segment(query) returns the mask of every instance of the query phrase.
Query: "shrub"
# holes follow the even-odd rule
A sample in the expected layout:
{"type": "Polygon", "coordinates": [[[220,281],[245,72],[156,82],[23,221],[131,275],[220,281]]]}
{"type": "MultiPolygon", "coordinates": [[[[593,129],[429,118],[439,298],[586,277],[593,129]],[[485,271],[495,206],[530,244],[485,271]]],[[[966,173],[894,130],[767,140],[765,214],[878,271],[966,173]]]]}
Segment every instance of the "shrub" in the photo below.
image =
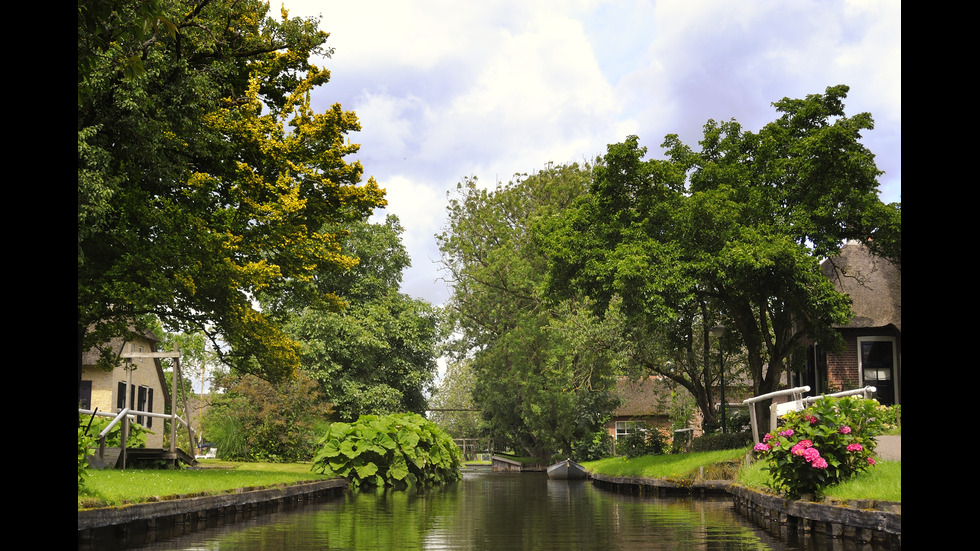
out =
{"type": "Polygon", "coordinates": [[[609,456],[612,443],[612,437],[604,430],[600,430],[584,437],[579,441],[574,443],[572,449],[573,458],[577,461],[595,461],[609,456]]]}
{"type": "Polygon", "coordinates": [[[873,455],[876,444],[874,437],[881,434],[882,423],[878,416],[878,401],[852,396],[840,398],[823,398],[802,411],[791,412],[780,418],[782,425],[775,433],[766,434],[764,441],[755,446],[755,451],[769,463],[765,468],[770,474],[769,486],[795,500],[808,493],[818,497],[825,487],[845,480],[874,465],[873,455]]]}
{"type": "Polygon", "coordinates": [[[886,406],[880,405],[876,414],[877,418],[881,420],[883,426],[882,430],[886,432],[898,429],[900,429],[901,423],[901,405],[886,406]]]}
{"type": "Polygon", "coordinates": [[[230,374],[216,378],[216,386],[226,389],[224,393],[215,397],[207,412],[203,430],[216,445],[220,458],[230,460],[279,462],[308,461],[314,454],[317,440],[316,427],[320,420],[330,414],[330,407],[322,395],[318,383],[301,371],[296,377],[275,385],[254,376],[230,374]]]}
{"type": "Polygon", "coordinates": [[[320,448],[313,460],[312,471],[346,478],[353,488],[362,485],[403,488],[410,486],[435,484],[456,481],[461,478],[462,453],[449,435],[434,423],[416,413],[383,415],[361,415],[355,423],[333,423],[327,433],[319,442],[320,448]]]}
{"type": "Polygon", "coordinates": [[[646,455],[662,455],[667,447],[667,437],[658,430],[652,429],[641,423],[636,429],[617,441],[617,452],[622,455],[628,458],[633,458],[646,455]]]}

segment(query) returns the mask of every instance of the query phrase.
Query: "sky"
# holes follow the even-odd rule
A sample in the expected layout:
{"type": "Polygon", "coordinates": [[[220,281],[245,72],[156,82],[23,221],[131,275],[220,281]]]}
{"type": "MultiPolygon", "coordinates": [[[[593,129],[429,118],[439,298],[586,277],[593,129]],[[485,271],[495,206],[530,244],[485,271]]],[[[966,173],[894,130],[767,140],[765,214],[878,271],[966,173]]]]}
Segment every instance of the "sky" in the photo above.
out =
{"type": "MultiPolygon", "coordinates": [[[[661,145],[666,134],[677,134],[684,143],[696,147],[704,122],[734,119],[752,132],[778,117],[771,102],[824,92],[829,85],[850,85],[845,113],[871,112],[876,127],[863,135],[863,142],[876,156],[882,201],[901,202],[901,4],[899,0],[572,0],[284,0],[290,16],[319,16],[333,54],[317,63],[331,71],[331,81],[313,92],[313,106],[320,112],[337,103],[358,116],[363,129],[349,137],[362,148],[355,157],[387,192],[388,207],[376,215],[396,214],[406,230],[401,238],[413,261],[403,278],[402,292],[437,305],[445,304],[451,292],[439,268],[440,253],[434,236],[445,228],[448,197],[465,178],[474,177],[486,188],[511,181],[517,173],[531,174],[548,166],[587,161],[605,153],[606,146],[636,134],[651,158],[663,158],[661,145]]],[[[271,0],[271,14],[277,14],[280,0],[271,0]]]]}

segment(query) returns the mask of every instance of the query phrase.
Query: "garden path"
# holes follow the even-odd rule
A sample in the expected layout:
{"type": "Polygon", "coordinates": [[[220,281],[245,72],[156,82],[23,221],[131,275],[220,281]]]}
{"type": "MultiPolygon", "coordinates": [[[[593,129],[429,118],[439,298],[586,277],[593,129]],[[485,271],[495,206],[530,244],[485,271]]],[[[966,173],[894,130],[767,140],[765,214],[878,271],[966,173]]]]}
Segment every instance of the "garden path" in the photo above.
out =
{"type": "Polygon", "coordinates": [[[885,435],[876,438],[878,444],[876,450],[880,458],[884,460],[897,461],[901,461],[901,435],[885,435]]]}

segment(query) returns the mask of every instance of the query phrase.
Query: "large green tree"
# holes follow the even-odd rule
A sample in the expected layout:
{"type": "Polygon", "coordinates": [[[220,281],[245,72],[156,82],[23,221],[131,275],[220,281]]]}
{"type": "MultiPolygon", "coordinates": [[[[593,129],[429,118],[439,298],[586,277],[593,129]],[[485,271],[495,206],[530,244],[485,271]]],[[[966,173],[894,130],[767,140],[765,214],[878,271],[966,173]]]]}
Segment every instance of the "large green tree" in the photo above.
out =
{"type": "Polygon", "coordinates": [[[341,240],[344,249],[356,254],[359,260],[357,266],[338,276],[326,274],[310,283],[324,293],[335,293],[346,298],[349,305],[340,312],[288,304],[269,304],[270,308],[291,310],[287,327],[290,335],[302,344],[301,354],[302,370],[321,384],[325,398],[332,404],[335,418],[351,422],[364,413],[379,415],[409,412],[423,414],[427,406],[426,395],[436,372],[437,311],[428,303],[399,292],[403,272],[410,264],[410,258],[401,241],[402,227],[396,216],[389,215],[383,223],[358,222],[348,225],[349,231],[341,240]]]}
{"type": "Polygon", "coordinates": [[[357,263],[353,255],[341,247],[339,229],[384,205],[384,193],[372,179],[361,185],[362,165],[344,160],[359,149],[346,135],[360,129],[355,115],[336,104],[321,114],[311,109],[310,90],[327,82],[330,72],[311,63],[311,58],[331,54],[317,20],[267,15],[268,4],[255,0],[98,0],[78,2],[78,347],[80,381],[82,351],[130,331],[143,314],[154,314],[174,330],[206,330],[226,363],[273,381],[291,376],[299,365],[299,346],[281,330],[281,318],[252,306],[258,293],[300,296],[305,303],[336,309],[343,301],[306,284],[316,274],[342,274],[357,263]]]}
{"type": "Polygon", "coordinates": [[[430,402],[433,409],[428,417],[455,438],[476,438],[480,436],[480,416],[473,397],[473,391],[476,384],[476,374],[468,360],[449,362],[445,373],[434,392],[430,402]]]}
{"type": "MultiPolygon", "coordinates": [[[[743,130],[736,121],[708,121],[697,152],[670,134],[665,141],[666,160],[644,160],[646,151],[635,136],[610,147],[587,197],[566,220],[554,225],[547,241],[550,292],[559,296],[581,291],[597,299],[600,307],[619,297],[631,324],[659,349],[676,352],[694,331],[701,334],[702,358],[707,358],[706,330],[719,321],[729,327],[742,348],[755,395],[776,390],[794,355],[810,339],[832,346],[841,342],[833,327],[850,319],[849,300],[820,272],[820,260],[837,253],[846,238],[876,245],[872,250],[900,258],[900,205],[884,205],[878,197],[878,175],[873,155],[861,142],[861,133],[874,127],[870,114],[845,115],[843,101],[849,88],[835,85],[822,93],[773,103],[780,117],[756,133],[743,130]]],[[[647,357],[648,369],[672,376],[662,353],[647,357]]],[[[688,376],[676,379],[690,388],[696,382],[688,376]]],[[[768,423],[768,408],[761,407],[762,423],[768,423]]]]}
{"type": "Polygon", "coordinates": [[[609,343],[602,319],[593,315],[590,308],[582,308],[582,296],[552,305],[542,294],[546,264],[532,233],[538,220],[559,214],[587,189],[591,168],[568,165],[548,169],[491,190],[481,189],[473,179],[460,184],[458,197],[450,200],[448,230],[438,237],[445,270],[454,287],[447,311],[454,326],[456,361],[467,360],[475,373],[474,398],[482,414],[485,428],[497,447],[511,447],[545,460],[555,453],[574,455],[580,442],[592,439],[615,404],[608,393],[616,366],[615,347],[609,343]]]}

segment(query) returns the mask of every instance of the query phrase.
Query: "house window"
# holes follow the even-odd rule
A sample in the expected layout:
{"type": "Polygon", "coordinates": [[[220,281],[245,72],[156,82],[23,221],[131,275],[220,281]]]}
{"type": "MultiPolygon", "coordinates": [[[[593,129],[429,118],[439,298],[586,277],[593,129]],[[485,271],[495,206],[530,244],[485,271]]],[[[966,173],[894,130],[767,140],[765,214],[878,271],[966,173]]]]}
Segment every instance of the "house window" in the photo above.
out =
{"type": "Polygon", "coordinates": [[[92,381],[83,380],[79,389],[79,407],[82,409],[91,409],[91,403],[92,381]]]}
{"type": "MultiPolygon", "coordinates": [[[[139,386],[137,393],[137,405],[136,409],[139,411],[146,411],[147,387],[143,386],[139,386]]],[[[145,426],[145,416],[137,416],[136,421],[138,423],[145,426]]]]}
{"type": "MultiPolygon", "coordinates": [[[[129,385],[129,391],[127,395],[127,383],[122,381],[117,384],[117,391],[116,404],[117,410],[121,410],[126,407],[128,395],[129,408],[138,411],[153,412],[153,389],[146,386],[129,385]]],[[[152,427],[152,417],[144,416],[136,416],[136,422],[148,428],[152,427]]]]}
{"type": "Polygon", "coordinates": [[[631,433],[636,431],[640,424],[635,421],[618,421],[615,423],[616,427],[616,433],[615,437],[617,440],[622,437],[624,437],[631,433]]]}
{"type": "Polygon", "coordinates": [[[124,409],[126,406],[126,390],[127,386],[126,382],[122,381],[117,384],[117,392],[116,405],[117,411],[124,409]]]}
{"type": "Polygon", "coordinates": [[[896,366],[895,339],[890,337],[858,337],[858,352],[859,371],[862,386],[875,386],[877,390],[877,400],[884,405],[894,405],[896,401],[896,366]]]}
{"type": "MultiPolygon", "coordinates": [[[[149,412],[153,412],[153,388],[147,387],[147,407],[145,411],[149,412]]],[[[153,421],[153,417],[147,416],[147,422],[146,427],[151,429],[153,421]]]]}

